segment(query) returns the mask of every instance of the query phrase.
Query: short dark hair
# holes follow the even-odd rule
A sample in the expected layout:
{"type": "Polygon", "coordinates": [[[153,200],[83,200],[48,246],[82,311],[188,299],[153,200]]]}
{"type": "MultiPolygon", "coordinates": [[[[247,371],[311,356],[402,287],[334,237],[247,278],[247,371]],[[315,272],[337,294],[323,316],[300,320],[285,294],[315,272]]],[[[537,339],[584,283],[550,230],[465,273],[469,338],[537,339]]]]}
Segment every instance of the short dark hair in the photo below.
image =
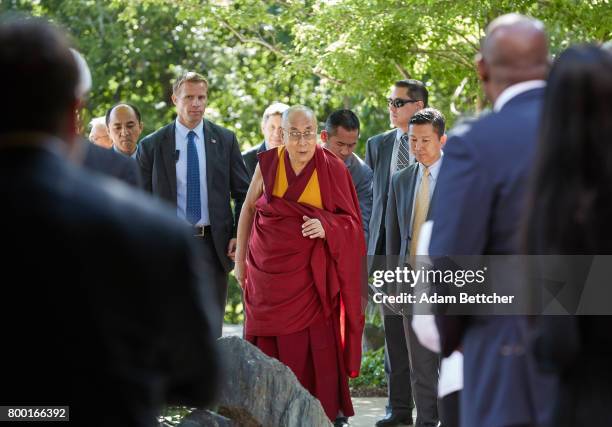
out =
{"type": "Polygon", "coordinates": [[[445,130],[445,118],[443,114],[438,110],[433,108],[426,108],[416,112],[410,119],[409,124],[431,124],[433,128],[439,137],[443,137],[445,130]]]}
{"type": "Polygon", "coordinates": [[[105,122],[108,127],[110,120],[110,116],[113,109],[121,105],[125,105],[131,108],[134,112],[140,124],[142,122],[141,118],[141,114],[138,108],[134,105],[129,103],[123,102],[119,102],[111,107],[106,111],[105,118],[105,122]]]}
{"type": "Polygon", "coordinates": [[[41,132],[56,135],[60,132],[60,126],[67,115],[75,112],[71,110],[78,100],[77,88],[79,81],[79,73],[77,65],[66,38],[60,30],[46,21],[36,18],[26,19],[22,17],[14,18],[0,20],[0,68],[3,74],[3,98],[11,102],[3,102],[0,108],[0,133],[25,132],[41,132]]]}
{"type": "Polygon", "coordinates": [[[425,108],[428,106],[428,92],[423,82],[413,79],[403,79],[395,82],[394,86],[399,87],[403,87],[407,89],[409,94],[413,99],[422,101],[425,108]]]}
{"type": "Polygon", "coordinates": [[[357,130],[359,134],[360,126],[360,122],[356,114],[350,110],[346,109],[342,109],[333,112],[329,115],[325,123],[325,129],[328,135],[332,136],[336,134],[337,130],[340,126],[349,131],[357,130]]]}

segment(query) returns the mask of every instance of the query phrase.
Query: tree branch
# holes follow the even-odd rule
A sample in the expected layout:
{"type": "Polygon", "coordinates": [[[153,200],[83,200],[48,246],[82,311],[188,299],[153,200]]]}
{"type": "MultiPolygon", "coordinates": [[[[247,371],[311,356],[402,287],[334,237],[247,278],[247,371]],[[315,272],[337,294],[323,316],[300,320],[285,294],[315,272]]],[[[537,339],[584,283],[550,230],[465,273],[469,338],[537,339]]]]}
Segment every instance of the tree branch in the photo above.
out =
{"type": "Polygon", "coordinates": [[[404,79],[410,79],[411,77],[410,73],[400,64],[394,61],[393,64],[404,79]]]}
{"type": "MultiPolygon", "coordinates": [[[[282,59],[288,62],[292,62],[290,57],[276,46],[269,43],[262,38],[249,38],[240,32],[224,19],[218,18],[220,23],[226,28],[243,44],[257,44],[267,49],[282,59]]],[[[341,84],[346,83],[343,81],[316,70],[315,68],[310,68],[308,71],[320,78],[325,79],[337,84],[341,84]]]]}

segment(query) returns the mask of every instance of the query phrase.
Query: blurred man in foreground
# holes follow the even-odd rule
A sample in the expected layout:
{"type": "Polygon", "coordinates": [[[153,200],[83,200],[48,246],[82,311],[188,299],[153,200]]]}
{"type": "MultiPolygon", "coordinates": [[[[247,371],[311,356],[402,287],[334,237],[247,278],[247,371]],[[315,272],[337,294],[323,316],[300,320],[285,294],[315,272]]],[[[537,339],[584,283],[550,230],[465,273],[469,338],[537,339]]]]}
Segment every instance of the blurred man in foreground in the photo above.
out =
{"type": "Polygon", "coordinates": [[[81,97],[77,65],[62,33],[42,20],[3,21],[0,25],[0,66],[6,78],[5,93],[14,102],[0,106],[0,173],[3,208],[0,218],[7,226],[2,238],[7,249],[2,272],[13,281],[5,283],[0,301],[1,334],[12,344],[0,371],[3,385],[0,398],[4,405],[69,405],[69,419],[76,425],[101,426],[158,426],[156,418],[162,405],[169,403],[202,406],[213,399],[218,382],[218,361],[211,332],[215,325],[215,306],[204,308],[205,301],[211,299],[202,283],[202,273],[185,226],[143,194],[80,169],[66,160],[78,143],[76,110],[81,97]]]}

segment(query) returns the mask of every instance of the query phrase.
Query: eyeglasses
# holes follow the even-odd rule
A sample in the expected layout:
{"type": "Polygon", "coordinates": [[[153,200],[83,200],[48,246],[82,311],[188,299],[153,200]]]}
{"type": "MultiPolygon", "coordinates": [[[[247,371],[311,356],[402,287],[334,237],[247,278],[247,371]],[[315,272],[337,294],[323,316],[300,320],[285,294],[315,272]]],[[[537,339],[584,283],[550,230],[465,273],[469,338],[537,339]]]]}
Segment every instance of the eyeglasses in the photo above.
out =
{"type": "Polygon", "coordinates": [[[299,141],[302,136],[306,141],[316,138],[316,133],[311,131],[300,132],[296,131],[292,131],[288,133],[290,139],[294,141],[299,141]]]}
{"type": "Polygon", "coordinates": [[[400,108],[407,104],[419,102],[419,100],[407,99],[398,98],[392,99],[393,98],[389,98],[387,99],[388,105],[389,107],[394,106],[392,107],[399,108],[400,108]]]}

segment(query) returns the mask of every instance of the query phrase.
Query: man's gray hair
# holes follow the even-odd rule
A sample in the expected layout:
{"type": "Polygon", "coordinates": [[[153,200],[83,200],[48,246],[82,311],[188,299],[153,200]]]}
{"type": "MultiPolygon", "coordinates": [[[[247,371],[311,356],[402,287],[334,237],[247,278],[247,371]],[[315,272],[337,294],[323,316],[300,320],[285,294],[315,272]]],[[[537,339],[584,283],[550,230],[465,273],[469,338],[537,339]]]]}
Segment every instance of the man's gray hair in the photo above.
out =
{"type": "Polygon", "coordinates": [[[106,125],[105,116],[102,116],[98,117],[92,118],[89,124],[90,129],[93,129],[95,126],[100,125],[104,125],[106,128],[106,125]]]}
{"type": "Polygon", "coordinates": [[[289,105],[279,102],[274,102],[266,108],[263,114],[261,124],[262,128],[265,125],[269,117],[274,115],[278,115],[282,116],[285,111],[290,108],[289,105]]]}
{"type": "Polygon", "coordinates": [[[311,117],[316,126],[317,125],[316,116],[313,110],[305,106],[301,105],[295,105],[288,108],[282,115],[282,126],[284,129],[288,125],[290,116],[296,112],[301,112],[311,117]]]}

